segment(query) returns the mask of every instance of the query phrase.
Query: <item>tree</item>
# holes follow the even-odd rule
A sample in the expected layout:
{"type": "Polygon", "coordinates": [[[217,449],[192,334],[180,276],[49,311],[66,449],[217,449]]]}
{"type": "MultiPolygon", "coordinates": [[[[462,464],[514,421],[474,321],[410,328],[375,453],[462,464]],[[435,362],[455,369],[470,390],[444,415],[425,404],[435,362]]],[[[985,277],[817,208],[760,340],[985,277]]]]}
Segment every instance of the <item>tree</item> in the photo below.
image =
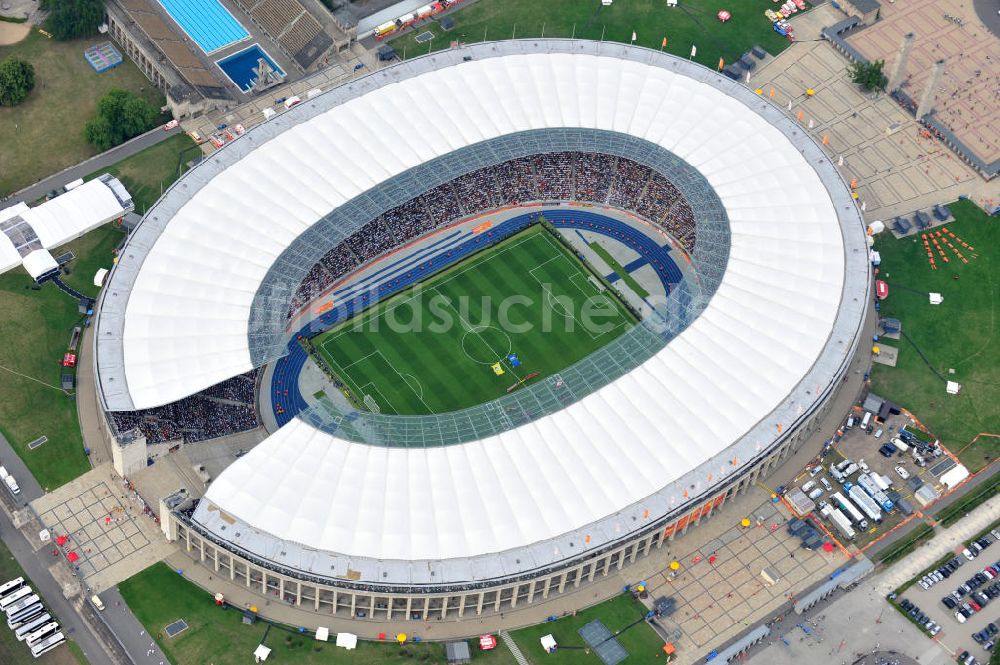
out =
{"type": "Polygon", "coordinates": [[[858,85],[865,91],[884,91],[888,82],[886,77],[883,72],[884,64],[884,59],[866,63],[855,63],[849,67],[851,80],[858,85]]]}
{"type": "Polygon", "coordinates": [[[112,89],[102,97],[98,104],[97,114],[85,127],[86,140],[102,151],[109,149],[152,128],[156,124],[158,112],[148,101],[128,91],[120,89],[112,89]]]}
{"type": "Polygon", "coordinates": [[[40,7],[50,12],[44,23],[45,29],[57,39],[65,40],[89,36],[96,33],[99,26],[103,23],[105,11],[103,0],[42,0],[40,7]]]}
{"type": "Polygon", "coordinates": [[[34,86],[35,76],[33,66],[29,63],[11,56],[0,62],[0,106],[14,106],[23,101],[34,86]]]}

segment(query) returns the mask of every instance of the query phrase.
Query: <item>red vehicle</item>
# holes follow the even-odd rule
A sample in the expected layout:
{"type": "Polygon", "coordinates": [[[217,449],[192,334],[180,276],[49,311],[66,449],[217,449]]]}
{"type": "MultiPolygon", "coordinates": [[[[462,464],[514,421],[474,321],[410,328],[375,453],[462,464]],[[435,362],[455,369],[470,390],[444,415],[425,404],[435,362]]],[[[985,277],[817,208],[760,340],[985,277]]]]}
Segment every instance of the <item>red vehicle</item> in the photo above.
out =
{"type": "Polygon", "coordinates": [[[76,355],[68,352],[64,354],[62,362],[62,367],[75,367],[76,361],[76,355]]]}

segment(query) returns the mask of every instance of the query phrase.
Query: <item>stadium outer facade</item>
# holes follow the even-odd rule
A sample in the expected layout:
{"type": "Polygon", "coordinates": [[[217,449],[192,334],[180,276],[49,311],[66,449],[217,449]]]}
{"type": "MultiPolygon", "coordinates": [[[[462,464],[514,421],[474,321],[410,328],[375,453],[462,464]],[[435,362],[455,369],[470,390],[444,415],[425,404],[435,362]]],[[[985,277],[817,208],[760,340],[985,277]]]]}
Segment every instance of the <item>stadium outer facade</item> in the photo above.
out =
{"type": "MultiPolygon", "coordinates": [[[[815,430],[836,395],[859,344],[871,289],[864,226],[847,187],[815,142],[779,110],[744,87],[702,67],[657,52],[628,46],[566,40],[530,40],[477,45],[419,58],[379,72],[322,97],[247,134],[264,142],[349,100],[427,73],[491,58],[578,54],[666,69],[695,87],[707,86],[739,102],[752,122],[764,122],[776,129],[793,149],[785,152],[787,172],[768,172],[774,191],[756,191],[777,201],[771,211],[775,219],[808,215],[813,203],[829,211],[839,237],[826,264],[837,266],[834,313],[817,329],[789,329],[787,334],[815,338],[817,352],[805,360],[796,381],[769,410],[756,413],[740,437],[692,451],[676,451],[678,471],[653,493],[637,500],[631,496],[588,521],[554,529],[547,537],[476,553],[474,543],[454,556],[392,556],[409,545],[373,548],[374,557],[357,550],[344,553],[348,564],[329,575],[287,563],[285,548],[327,555],[323,546],[270,533],[238,504],[245,496],[228,500],[221,488],[253,493],[248,468],[267,460],[268,441],[250,453],[219,477],[200,507],[201,518],[172,509],[162,524],[169,539],[180,541],[191,557],[248,588],[320,612],[356,616],[361,609],[370,617],[456,617],[515,608],[607,575],[689,530],[769,472],[815,430]],[[237,533],[228,536],[207,520],[205,507],[264,539],[264,546],[252,547],[237,533]],[[823,183],[823,201],[809,201],[795,195],[795,174],[823,183]]],[[[129,364],[139,356],[127,350],[128,302],[153,243],[127,246],[100,304],[95,345],[100,399],[107,410],[155,406],[128,390],[129,364]]],[[[202,164],[173,186],[145,220],[162,235],[172,216],[180,214],[193,189],[200,189],[252,149],[244,140],[243,152],[228,150],[202,164]]],[[[223,375],[210,373],[190,381],[183,376],[186,358],[178,358],[181,377],[172,377],[161,404],[210,386],[223,375]]],[[[714,403],[708,408],[692,406],[692,413],[703,420],[738,408],[734,404],[714,403]]],[[[744,382],[747,393],[763,390],[753,373],[728,378],[744,382]]],[[[795,245],[768,234],[766,217],[758,234],[787,250],[795,245]]],[[[787,254],[789,280],[795,280],[794,267],[810,257],[787,254]]],[[[285,427],[306,438],[301,420],[285,427]]],[[[232,375],[248,369],[245,363],[225,369],[232,375]]],[[[770,371],[763,363],[751,369],[761,375],[770,371]]],[[[743,166],[751,172],[760,166],[747,159],[743,166]]],[[[392,523],[379,524],[388,540],[392,523]]],[[[747,249],[734,239],[734,254],[747,249]]],[[[794,358],[770,358],[778,366],[794,358]]],[[[437,543],[435,553],[446,553],[447,545],[437,543]]],[[[809,288],[807,284],[795,284],[788,292],[809,288]]],[[[351,504],[325,508],[365,508],[351,504]]],[[[759,244],[758,251],[766,257],[769,250],[759,244]]],[[[785,226],[777,234],[795,233],[785,226]]],[[[737,205],[728,211],[739,218],[737,205]]],[[[708,178],[720,183],[718,172],[708,178]]],[[[723,203],[735,200],[722,194],[723,203]]]]}

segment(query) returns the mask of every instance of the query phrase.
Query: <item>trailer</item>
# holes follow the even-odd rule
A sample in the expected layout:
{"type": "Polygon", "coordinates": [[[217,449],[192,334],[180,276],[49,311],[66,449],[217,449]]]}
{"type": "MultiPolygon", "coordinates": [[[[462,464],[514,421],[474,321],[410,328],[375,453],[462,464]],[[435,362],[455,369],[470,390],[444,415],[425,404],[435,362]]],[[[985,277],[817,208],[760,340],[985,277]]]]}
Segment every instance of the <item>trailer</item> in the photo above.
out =
{"type": "Polygon", "coordinates": [[[840,510],[830,504],[826,504],[820,511],[822,515],[828,519],[847,540],[854,540],[856,533],[849,518],[844,515],[840,510]]]}
{"type": "Polygon", "coordinates": [[[869,518],[876,522],[880,522],[882,517],[881,511],[878,505],[865,491],[860,485],[855,485],[849,483],[844,486],[848,492],[848,495],[869,518]]]}
{"type": "Polygon", "coordinates": [[[858,478],[858,483],[865,491],[884,511],[888,512],[892,510],[894,504],[879,487],[873,476],[878,474],[860,474],[858,478]]]}
{"type": "Polygon", "coordinates": [[[846,498],[839,492],[835,492],[830,496],[839,506],[850,519],[853,524],[857,525],[861,528],[865,528],[861,524],[865,522],[864,517],[854,504],[846,498]]]}
{"type": "Polygon", "coordinates": [[[877,488],[884,492],[889,490],[892,485],[891,481],[884,475],[873,472],[869,474],[871,479],[877,488]]]}

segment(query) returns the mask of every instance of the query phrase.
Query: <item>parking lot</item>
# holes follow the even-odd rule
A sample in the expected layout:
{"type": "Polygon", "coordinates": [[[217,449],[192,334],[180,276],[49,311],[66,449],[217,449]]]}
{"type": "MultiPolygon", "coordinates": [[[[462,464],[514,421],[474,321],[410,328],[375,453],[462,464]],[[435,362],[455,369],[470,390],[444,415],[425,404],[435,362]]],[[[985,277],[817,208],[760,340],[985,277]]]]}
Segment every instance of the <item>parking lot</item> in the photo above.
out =
{"type": "Polygon", "coordinates": [[[863,548],[911,517],[909,511],[918,512],[923,504],[914,495],[916,490],[923,485],[928,486],[922,491],[933,496],[940,495],[945,489],[930,471],[941,458],[930,455],[921,456],[925,466],[918,466],[912,448],[897,450],[886,456],[879,452],[880,448],[894,439],[898,441],[901,428],[916,429],[913,421],[906,415],[889,415],[883,423],[870,416],[868,428],[861,425],[865,411],[858,406],[851,413],[851,428],[843,427],[830,446],[823,451],[820,463],[823,471],[816,471],[816,467],[805,469],[794,481],[795,486],[804,490],[816,504],[815,516],[820,519],[826,503],[839,508],[850,519],[850,510],[844,510],[833,497],[834,492],[849,498],[846,482],[857,485],[862,474],[874,480],[895,505],[892,511],[881,510],[880,521],[873,520],[852,500],[866,524],[863,528],[856,520],[851,520],[856,536],[848,540],[828,516],[823,523],[842,544],[863,548]],[[830,469],[838,466],[847,472],[841,482],[830,469]],[[906,506],[907,510],[901,510],[899,505],[906,506]]]}
{"type": "MultiPolygon", "coordinates": [[[[966,650],[981,663],[988,663],[991,654],[983,647],[998,638],[997,634],[987,637],[980,645],[971,635],[986,630],[989,623],[1000,624],[1000,576],[995,569],[1000,568],[1000,546],[995,535],[985,535],[991,542],[971,560],[958,548],[951,559],[954,570],[949,577],[935,582],[925,590],[921,580],[926,584],[926,576],[922,575],[903,593],[896,600],[906,610],[907,602],[915,604],[923,614],[942,627],[936,637],[948,650],[958,655],[966,650]],[[969,617],[963,624],[955,618],[956,609],[975,601],[982,609],[969,617]],[[942,598],[950,595],[967,582],[973,588],[970,592],[960,593],[955,608],[949,608],[942,602],[942,598]],[[975,582],[969,581],[981,572],[980,578],[975,582]],[[983,573],[990,566],[997,567],[983,573]]],[[[938,571],[945,562],[940,562],[932,571],[938,571]]],[[[970,547],[970,555],[975,549],[970,547]]],[[[944,577],[940,574],[933,577],[944,577]]]]}

